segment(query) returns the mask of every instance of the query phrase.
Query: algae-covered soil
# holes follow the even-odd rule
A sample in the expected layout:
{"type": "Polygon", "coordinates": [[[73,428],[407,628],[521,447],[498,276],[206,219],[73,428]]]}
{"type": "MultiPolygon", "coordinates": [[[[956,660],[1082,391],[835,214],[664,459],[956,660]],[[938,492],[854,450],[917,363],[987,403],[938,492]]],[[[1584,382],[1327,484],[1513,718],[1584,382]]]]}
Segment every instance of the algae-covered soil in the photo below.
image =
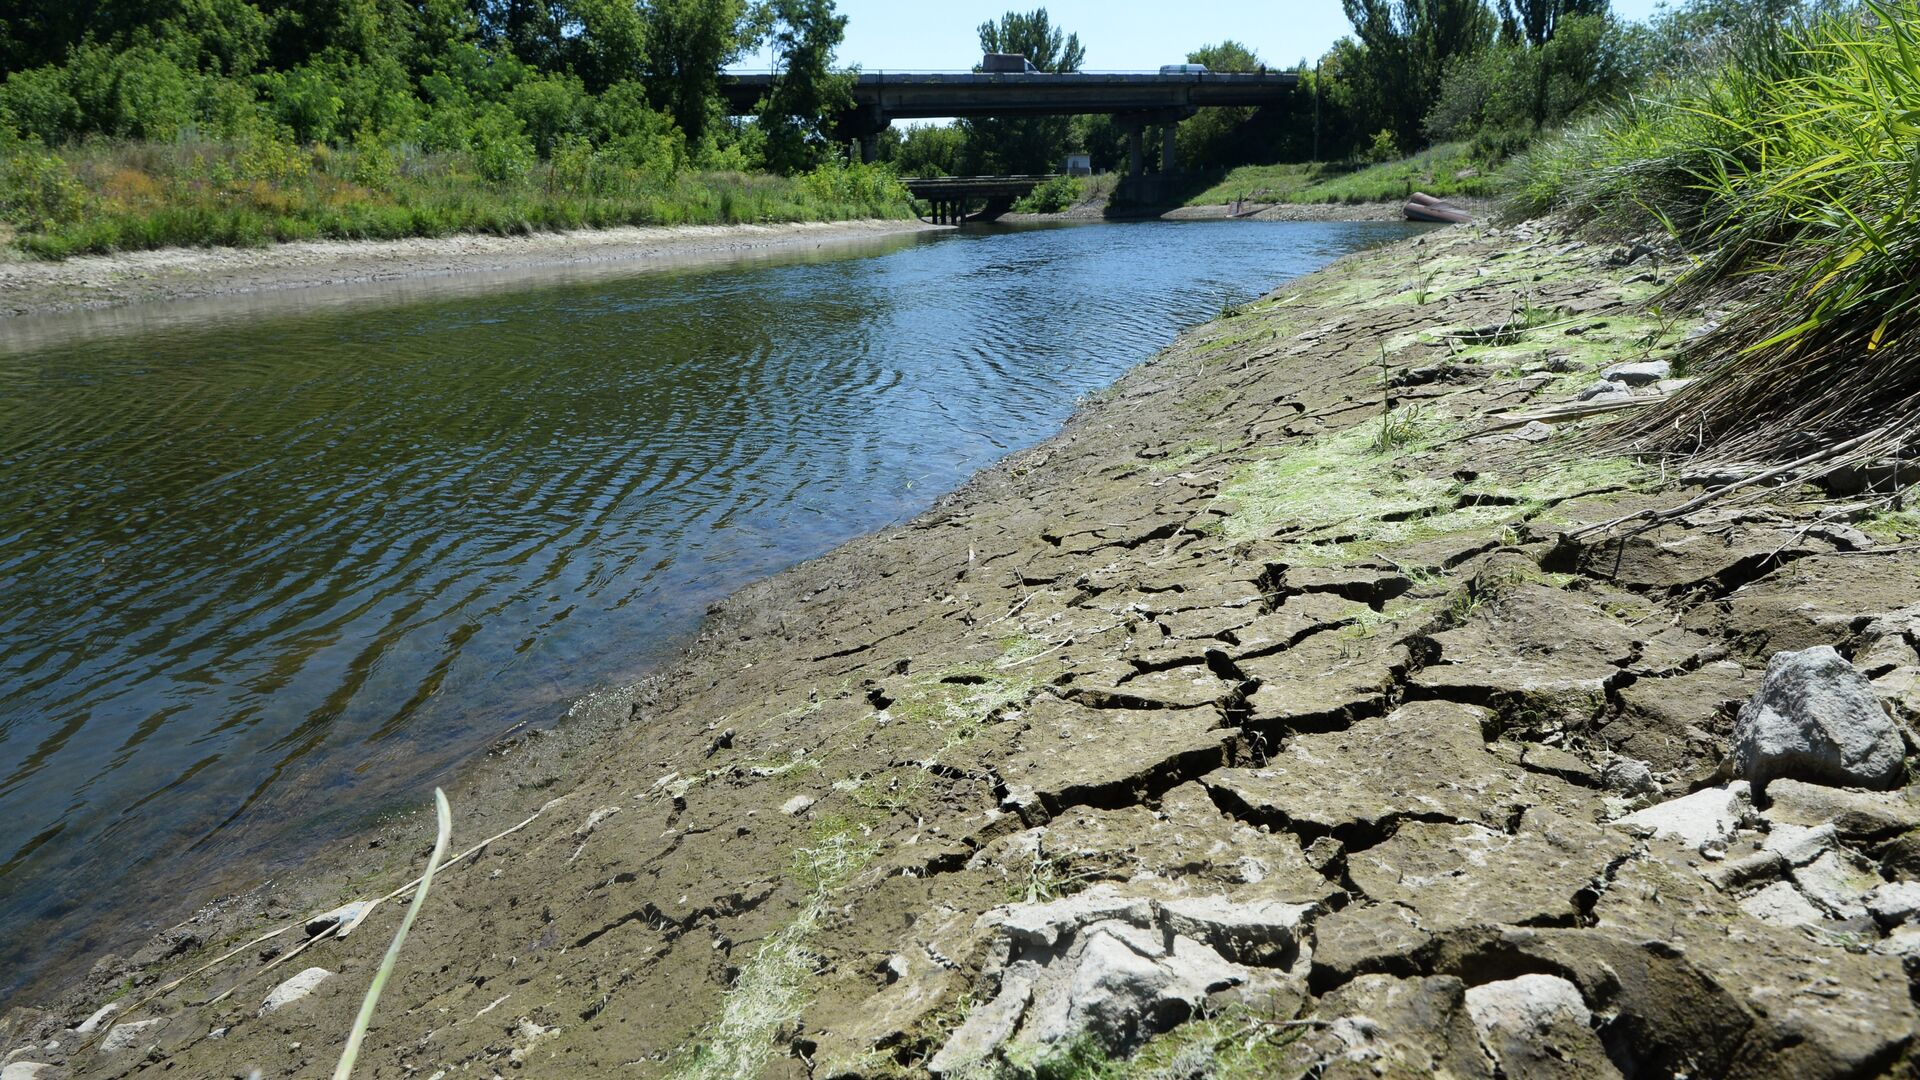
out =
{"type": "MultiPolygon", "coordinates": [[[[1757,805],[1718,784],[1734,713],[1777,650],[1836,645],[1902,710],[1920,678],[1920,559],[1907,518],[1825,492],[1789,489],[1629,536],[1578,529],[1698,495],[1655,467],[1595,454],[1569,423],[1527,424],[1619,362],[1664,357],[1701,317],[1648,312],[1669,268],[1528,227],[1453,229],[1351,258],[1190,333],[1085,408],[1058,438],[992,468],[921,517],[745,590],[721,606],[676,672],[616,707],[620,722],[557,766],[533,738],[500,748],[486,782],[456,792],[456,852],[538,813],[441,872],[381,1003],[359,1074],[378,1077],[649,1076],[1072,1076],[1866,1076],[1906,1067],[1918,1022],[1904,960],[1920,948],[1867,893],[1920,874],[1920,803],[1911,792],[1864,793],[1777,780],[1757,805]],[[1614,823],[1698,790],[1717,807],[1675,832],[1614,823]],[[1533,1026],[1488,1026],[1503,1001],[1533,1026]]],[[[323,906],[384,895],[416,873],[430,839],[422,819],[400,823],[308,881],[235,898],[170,931],[132,960],[109,960],[67,1001],[7,1018],[6,1056],[53,1065],[40,1076],[325,1076],[403,907],[384,902],[344,940],[299,925],[323,906]],[[312,992],[262,1014],[270,990],[311,968],[312,992]],[[75,1032],[109,998],[120,1009],[75,1032]]]]}

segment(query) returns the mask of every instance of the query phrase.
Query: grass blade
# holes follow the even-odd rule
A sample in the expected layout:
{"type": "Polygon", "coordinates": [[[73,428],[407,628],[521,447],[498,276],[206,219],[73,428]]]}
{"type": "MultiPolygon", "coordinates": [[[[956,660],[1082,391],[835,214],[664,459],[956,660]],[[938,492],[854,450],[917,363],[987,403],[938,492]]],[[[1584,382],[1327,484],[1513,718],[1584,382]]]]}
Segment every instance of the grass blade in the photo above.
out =
{"type": "Polygon", "coordinates": [[[333,1080],[346,1080],[350,1077],[382,991],[395,966],[407,935],[428,893],[436,870],[444,858],[450,843],[452,825],[449,804],[440,788],[434,790],[437,820],[437,839],[425,871],[414,896],[367,992],[339,1062],[333,1074],[333,1080]]]}

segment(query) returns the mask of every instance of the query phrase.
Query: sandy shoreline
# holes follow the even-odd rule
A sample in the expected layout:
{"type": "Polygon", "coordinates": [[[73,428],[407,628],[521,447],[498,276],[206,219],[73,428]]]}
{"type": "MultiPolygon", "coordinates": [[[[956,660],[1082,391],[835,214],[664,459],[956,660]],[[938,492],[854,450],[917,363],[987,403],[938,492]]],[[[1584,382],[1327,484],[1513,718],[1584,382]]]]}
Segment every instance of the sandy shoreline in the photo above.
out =
{"type": "MultiPolygon", "coordinates": [[[[685,266],[859,244],[942,228],[919,220],[866,220],[846,222],[721,226],[635,227],[506,237],[476,234],[386,241],[307,241],[262,248],[172,248],[42,262],[19,257],[0,259],[0,326],[31,335],[37,317],[118,309],[157,302],[209,301],[247,297],[268,300],[299,292],[304,299],[319,290],[359,292],[366,287],[403,283],[430,288],[505,282],[556,272],[616,272],[685,266]]],[[[1398,202],[1354,205],[1279,205],[1242,216],[1250,220],[1326,221],[1400,220],[1398,202]]],[[[1056,215],[1008,215],[1007,223],[1080,222],[1103,220],[1103,209],[1087,204],[1056,215]]],[[[1212,220],[1232,217],[1226,206],[1180,207],[1158,215],[1167,220],[1212,220]]]]}
{"type": "Polygon", "coordinates": [[[155,301],[229,296],[482,274],[497,274],[588,267],[622,267],[651,262],[674,266],[731,259],[753,254],[853,243],[936,228],[918,220],[867,220],[846,222],[724,226],[639,227],[506,237],[473,234],[388,241],[311,241],[257,249],[175,248],[42,262],[20,259],[0,263],[0,320],[155,301]]]}

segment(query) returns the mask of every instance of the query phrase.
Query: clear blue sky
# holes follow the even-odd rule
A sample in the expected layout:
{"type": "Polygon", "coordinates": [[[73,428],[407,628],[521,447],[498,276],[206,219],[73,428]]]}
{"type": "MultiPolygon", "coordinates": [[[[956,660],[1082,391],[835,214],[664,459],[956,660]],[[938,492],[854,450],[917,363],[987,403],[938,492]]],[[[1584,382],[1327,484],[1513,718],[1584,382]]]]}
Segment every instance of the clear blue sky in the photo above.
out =
{"type": "MultiPolygon", "coordinates": [[[[1078,34],[1087,51],[1087,69],[1149,69],[1183,60],[1188,50],[1230,38],[1244,43],[1269,64],[1286,67],[1301,59],[1317,59],[1336,40],[1351,31],[1338,0],[1114,0],[839,0],[838,9],[849,18],[846,39],[837,57],[842,64],[858,64],[865,70],[966,70],[978,62],[976,26],[1011,9],[1047,8],[1054,25],[1078,34]]],[[[1623,18],[1644,19],[1656,9],[1657,0],[1614,0],[1613,9],[1623,18]]],[[[746,59],[736,70],[749,70],[766,62],[764,56],[746,59]]]]}

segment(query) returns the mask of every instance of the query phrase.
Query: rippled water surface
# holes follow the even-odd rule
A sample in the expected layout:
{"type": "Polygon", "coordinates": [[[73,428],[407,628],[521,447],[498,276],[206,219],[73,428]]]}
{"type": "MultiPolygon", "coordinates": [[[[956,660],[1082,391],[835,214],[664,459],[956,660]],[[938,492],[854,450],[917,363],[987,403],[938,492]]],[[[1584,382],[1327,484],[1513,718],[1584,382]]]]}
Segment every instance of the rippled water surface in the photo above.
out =
{"type": "Polygon", "coordinates": [[[183,906],[218,866],[297,852],[426,782],[513,724],[553,720],[576,694],[640,674],[694,626],[704,606],[740,584],[918,510],[985,464],[1056,429],[1081,394],[1106,384],[1189,325],[1349,250],[1406,233],[1395,225],[1219,222],[1113,225],[908,236],[864,253],[386,299],[227,310],[127,327],[78,318],[0,337],[0,997],[55,958],[109,943],[133,920],[178,914],[136,899],[164,894],[183,906]]]}

